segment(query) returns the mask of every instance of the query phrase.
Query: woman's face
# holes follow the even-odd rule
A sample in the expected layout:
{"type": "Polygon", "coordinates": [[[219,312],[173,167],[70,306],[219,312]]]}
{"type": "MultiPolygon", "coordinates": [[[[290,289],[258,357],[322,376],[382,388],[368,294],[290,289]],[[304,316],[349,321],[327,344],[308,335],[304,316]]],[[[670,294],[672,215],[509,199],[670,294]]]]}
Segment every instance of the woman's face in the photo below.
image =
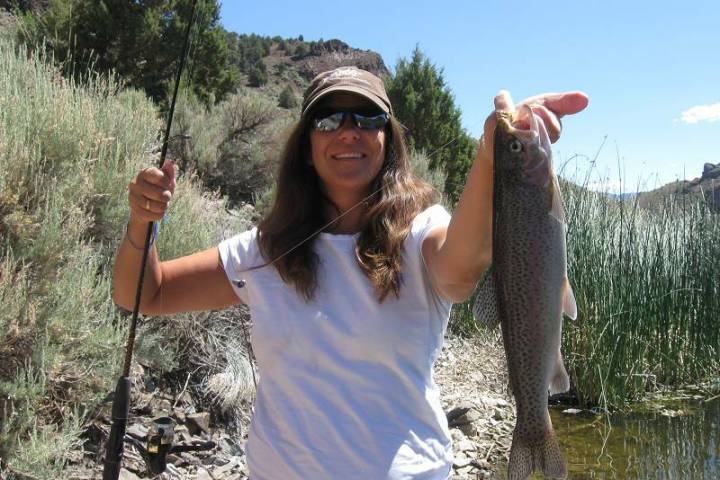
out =
{"type": "MultiPolygon", "coordinates": [[[[347,115],[338,130],[326,132],[316,130],[310,126],[311,162],[330,197],[336,201],[348,196],[361,197],[368,195],[372,184],[382,167],[385,156],[385,129],[366,130],[358,128],[351,116],[347,115]]],[[[376,108],[371,102],[359,96],[345,93],[330,94],[315,111],[327,112],[336,109],[346,110],[376,108]]]]}

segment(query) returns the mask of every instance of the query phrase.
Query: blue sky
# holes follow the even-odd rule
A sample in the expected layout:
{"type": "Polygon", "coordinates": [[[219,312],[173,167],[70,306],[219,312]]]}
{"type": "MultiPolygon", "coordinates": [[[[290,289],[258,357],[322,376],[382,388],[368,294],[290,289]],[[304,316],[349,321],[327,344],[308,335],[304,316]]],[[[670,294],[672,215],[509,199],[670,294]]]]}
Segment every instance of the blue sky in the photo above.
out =
{"type": "Polygon", "coordinates": [[[593,183],[602,181],[608,189],[616,189],[621,171],[624,191],[646,190],[680,178],[699,177],[705,162],[720,164],[720,0],[699,0],[688,2],[615,0],[595,1],[456,1],[324,2],[320,3],[277,0],[254,2],[223,0],[220,21],[228,31],[287,37],[304,36],[305,41],[338,38],[356,48],[377,51],[392,72],[398,59],[410,55],[416,44],[442,71],[462,113],[464,127],[473,135],[479,135],[497,90],[508,89],[516,101],[534,94],[550,91],[581,90],[590,96],[590,105],[583,113],[565,119],[563,136],[555,146],[556,166],[565,163],[565,172],[586,172],[597,154],[597,161],[591,175],[593,183]]]}

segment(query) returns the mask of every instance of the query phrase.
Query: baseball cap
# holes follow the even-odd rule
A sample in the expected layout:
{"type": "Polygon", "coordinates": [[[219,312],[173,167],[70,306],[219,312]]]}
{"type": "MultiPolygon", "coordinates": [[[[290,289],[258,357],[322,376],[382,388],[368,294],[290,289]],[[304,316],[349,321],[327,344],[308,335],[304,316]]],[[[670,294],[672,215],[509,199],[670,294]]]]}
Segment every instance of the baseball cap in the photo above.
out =
{"type": "Polygon", "coordinates": [[[302,107],[302,117],[324,97],[333,92],[346,92],[358,94],[366,98],[375,104],[385,113],[392,114],[392,108],[382,80],[368,71],[352,66],[345,66],[321,73],[314,78],[304,95],[302,107]]]}

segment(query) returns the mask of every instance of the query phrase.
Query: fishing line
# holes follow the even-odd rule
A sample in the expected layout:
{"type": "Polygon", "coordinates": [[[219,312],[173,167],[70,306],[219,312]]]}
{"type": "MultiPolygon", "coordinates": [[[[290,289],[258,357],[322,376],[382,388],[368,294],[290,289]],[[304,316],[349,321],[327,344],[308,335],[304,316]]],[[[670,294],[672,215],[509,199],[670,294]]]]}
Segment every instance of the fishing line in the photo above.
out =
{"type": "MultiPolygon", "coordinates": [[[[389,185],[387,184],[382,186],[365,197],[333,219],[312,233],[288,250],[275,258],[262,264],[242,269],[235,270],[235,274],[240,274],[264,268],[273,265],[306,243],[360,206],[364,204],[375,195],[383,191],[389,185]]],[[[248,356],[252,378],[256,393],[257,391],[257,383],[253,359],[255,357],[247,330],[243,324],[241,329],[248,352],[248,356]]],[[[458,140],[464,134],[462,133],[426,155],[428,159],[458,140]]],[[[231,281],[238,288],[244,288],[246,284],[246,280],[242,278],[238,279],[236,278],[231,281]]]]}
{"type": "MultiPolygon", "coordinates": [[[[375,195],[382,191],[390,185],[388,184],[382,186],[365,197],[336,217],[309,235],[287,251],[275,258],[262,264],[234,271],[237,274],[245,273],[274,265],[277,262],[294,251],[298,248],[312,239],[316,236],[360,206],[364,204],[375,195]]],[[[464,133],[461,133],[455,137],[426,155],[428,159],[432,157],[462,137],[464,133]]],[[[244,279],[238,279],[233,281],[238,288],[243,288],[246,283],[244,279]]]]}

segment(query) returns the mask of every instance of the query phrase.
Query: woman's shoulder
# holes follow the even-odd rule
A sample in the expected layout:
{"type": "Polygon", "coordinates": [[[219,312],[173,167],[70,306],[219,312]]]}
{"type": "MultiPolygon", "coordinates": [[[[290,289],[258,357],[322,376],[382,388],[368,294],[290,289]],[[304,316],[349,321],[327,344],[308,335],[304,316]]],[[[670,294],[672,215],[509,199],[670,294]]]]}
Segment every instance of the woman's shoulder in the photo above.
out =
{"type": "Polygon", "coordinates": [[[438,226],[448,226],[451,217],[448,211],[440,204],[435,204],[428,207],[416,215],[412,222],[411,229],[411,233],[414,235],[421,235],[438,226]]]}
{"type": "Polygon", "coordinates": [[[237,234],[222,241],[218,246],[221,257],[233,257],[238,261],[242,260],[246,265],[249,260],[254,260],[259,254],[259,249],[257,241],[258,235],[258,231],[256,227],[237,234]]]}
{"type": "Polygon", "coordinates": [[[236,234],[220,242],[238,246],[247,248],[252,244],[257,242],[258,230],[256,226],[252,228],[236,234]]]}

